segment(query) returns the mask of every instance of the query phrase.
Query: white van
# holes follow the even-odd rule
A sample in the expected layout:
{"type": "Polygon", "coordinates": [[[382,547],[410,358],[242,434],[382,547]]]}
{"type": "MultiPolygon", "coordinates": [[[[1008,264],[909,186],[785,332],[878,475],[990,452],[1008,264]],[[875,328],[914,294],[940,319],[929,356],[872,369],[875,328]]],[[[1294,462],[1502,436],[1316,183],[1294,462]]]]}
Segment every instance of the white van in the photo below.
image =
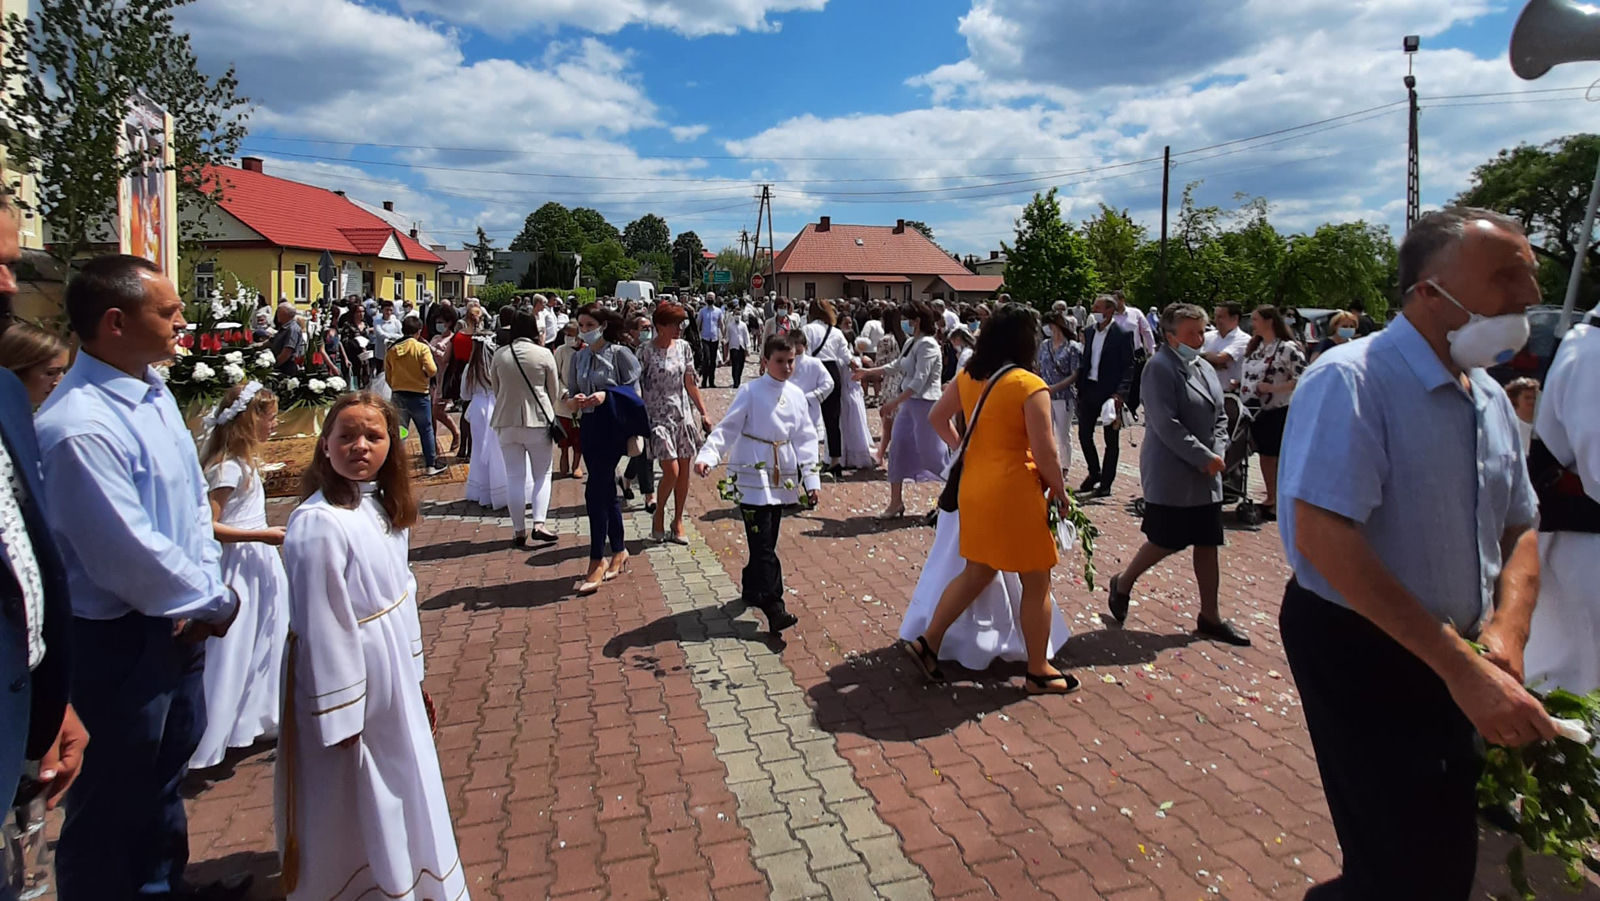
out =
{"type": "Polygon", "coordinates": [[[624,302],[632,300],[637,300],[649,303],[653,302],[656,292],[653,283],[649,281],[636,280],[634,281],[619,281],[616,285],[614,295],[618,301],[624,302]]]}

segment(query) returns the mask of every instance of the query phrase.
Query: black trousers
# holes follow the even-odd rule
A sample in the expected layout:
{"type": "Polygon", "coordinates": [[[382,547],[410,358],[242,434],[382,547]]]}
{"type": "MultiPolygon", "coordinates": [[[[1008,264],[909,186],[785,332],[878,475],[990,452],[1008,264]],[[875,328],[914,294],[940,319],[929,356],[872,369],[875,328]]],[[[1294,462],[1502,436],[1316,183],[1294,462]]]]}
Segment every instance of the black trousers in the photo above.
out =
{"type": "Polygon", "coordinates": [[[843,386],[843,379],[850,377],[837,362],[826,361],[822,363],[834,380],[833,390],[821,403],[829,457],[834,460],[843,456],[841,419],[843,386]]]}
{"type": "Polygon", "coordinates": [[[715,387],[715,377],[720,349],[720,343],[712,340],[702,339],[700,346],[700,363],[701,387],[715,387]]]}
{"type": "Polygon", "coordinates": [[[1280,629],[1291,670],[1300,693],[1321,778],[1344,857],[1343,875],[1306,893],[1310,901],[1467,901],[1473,884],[1478,844],[1475,790],[1483,765],[1481,740],[1437,674],[1363,616],[1325,600],[1291,580],[1280,610],[1280,629]]]}
{"type": "Polygon", "coordinates": [[[768,614],[785,611],[782,566],[776,550],[784,508],[778,505],[741,505],[740,509],[746,530],[749,559],[742,573],[742,597],[746,604],[761,609],[768,614]]]}
{"type": "Polygon", "coordinates": [[[1106,489],[1111,487],[1116,477],[1120,451],[1120,428],[1103,427],[1105,452],[1103,462],[1094,442],[1094,434],[1102,406],[1113,396],[1096,388],[1091,381],[1080,395],[1077,426],[1079,439],[1084,461],[1088,470],[1088,481],[1106,489]]]}
{"type": "Polygon", "coordinates": [[[637,456],[632,457],[624,470],[623,479],[637,481],[641,493],[647,495],[655,494],[655,472],[654,461],[649,452],[649,438],[645,439],[646,451],[637,456]]]}
{"type": "Polygon", "coordinates": [[[733,387],[737,388],[741,385],[742,376],[746,361],[747,351],[739,348],[734,348],[729,350],[730,363],[733,387]]]}
{"type": "Polygon", "coordinates": [[[1131,412],[1137,412],[1141,402],[1142,372],[1148,360],[1147,356],[1141,351],[1135,355],[1132,378],[1129,393],[1126,399],[1127,409],[1131,412]]]}

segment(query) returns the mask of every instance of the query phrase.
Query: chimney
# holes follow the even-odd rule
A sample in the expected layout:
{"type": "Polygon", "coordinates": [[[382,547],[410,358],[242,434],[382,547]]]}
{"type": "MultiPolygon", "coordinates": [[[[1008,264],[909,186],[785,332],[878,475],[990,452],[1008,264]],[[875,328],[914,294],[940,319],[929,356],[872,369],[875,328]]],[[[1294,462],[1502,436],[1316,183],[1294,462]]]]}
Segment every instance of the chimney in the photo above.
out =
{"type": "Polygon", "coordinates": [[[263,173],[264,160],[259,157],[249,156],[241,157],[240,164],[240,168],[244,170],[259,173],[263,173]]]}
{"type": "Polygon", "coordinates": [[[899,219],[893,230],[893,234],[902,234],[906,232],[905,219],[899,219]]]}
{"type": "Polygon", "coordinates": [[[1000,253],[996,250],[991,250],[989,260],[998,260],[1000,253]]]}
{"type": "Polygon", "coordinates": [[[346,192],[343,190],[335,190],[333,193],[342,198],[346,197],[346,192]]]}
{"type": "Polygon", "coordinates": [[[390,200],[386,200],[382,202],[383,209],[387,212],[394,212],[394,202],[390,200]]]}
{"type": "Polygon", "coordinates": [[[418,239],[419,230],[416,228],[411,228],[409,232],[410,237],[414,240],[418,239]]]}
{"type": "Polygon", "coordinates": [[[821,216],[816,229],[817,232],[828,232],[831,228],[831,217],[827,216],[821,216]]]}

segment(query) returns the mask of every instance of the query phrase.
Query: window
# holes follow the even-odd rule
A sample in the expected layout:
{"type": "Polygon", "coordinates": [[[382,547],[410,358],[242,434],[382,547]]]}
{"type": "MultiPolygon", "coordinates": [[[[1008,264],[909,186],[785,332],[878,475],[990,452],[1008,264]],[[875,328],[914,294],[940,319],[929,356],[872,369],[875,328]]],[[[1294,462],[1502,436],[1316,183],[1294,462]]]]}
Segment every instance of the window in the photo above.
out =
{"type": "Polygon", "coordinates": [[[884,299],[888,300],[893,298],[893,286],[886,284],[884,287],[884,299]]]}
{"type": "Polygon", "coordinates": [[[816,298],[816,283],[806,282],[808,283],[804,283],[804,298],[807,300],[812,300],[816,298]]]}
{"type": "Polygon", "coordinates": [[[393,300],[398,302],[405,300],[405,284],[404,273],[399,272],[395,272],[392,277],[393,291],[393,300]]]}
{"type": "Polygon", "coordinates": [[[197,300],[204,301],[210,298],[216,287],[215,262],[208,261],[196,265],[194,281],[195,296],[197,300]]]}
{"type": "Polygon", "coordinates": [[[426,280],[424,275],[420,273],[416,275],[416,298],[421,301],[426,291],[426,280]]]}
{"type": "Polygon", "coordinates": [[[457,296],[456,291],[457,283],[454,277],[441,278],[440,289],[442,297],[454,299],[457,296]]]}
{"type": "Polygon", "coordinates": [[[296,303],[305,303],[309,301],[310,277],[309,264],[294,264],[293,299],[296,303]]]}

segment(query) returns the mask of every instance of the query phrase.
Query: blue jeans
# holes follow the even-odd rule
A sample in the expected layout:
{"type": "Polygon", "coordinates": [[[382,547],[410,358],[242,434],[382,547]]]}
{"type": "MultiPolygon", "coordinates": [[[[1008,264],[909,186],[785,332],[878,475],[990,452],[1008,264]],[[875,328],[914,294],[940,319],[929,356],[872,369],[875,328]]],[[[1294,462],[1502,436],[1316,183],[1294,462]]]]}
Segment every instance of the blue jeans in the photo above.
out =
{"type": "Polygon", "coordinates": [[[421,444],[425,467],[430,470],[436,467],[436,449],[430,396],[425,393],[401,391],[392,391],[393,402],[400,412],[400,423],[403,428],[409,423],[416,428],[421,444]]]}
{"type": "Polygon", "coordinates": [[[172,636],[173,621],[131,613],[115,620],[73,619],[73,706],[93,738],[85,752],[83,771],[66,796],[66,815],[57,849],[58,897],[63,901],[101,901],[132,898],[164,898],[181,889],[189,855],[186,814],[179,788],[205,727],[204,686],[204,645],[179,645],[172,636]]]}

